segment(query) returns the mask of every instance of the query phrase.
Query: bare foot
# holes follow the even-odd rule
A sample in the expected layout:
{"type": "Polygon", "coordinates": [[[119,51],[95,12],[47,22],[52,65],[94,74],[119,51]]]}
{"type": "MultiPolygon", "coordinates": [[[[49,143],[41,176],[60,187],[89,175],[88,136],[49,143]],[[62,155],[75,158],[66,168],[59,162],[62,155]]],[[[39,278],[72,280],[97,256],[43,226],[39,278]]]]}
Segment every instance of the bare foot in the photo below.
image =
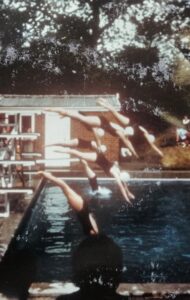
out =
{"type": "Polygon", "coordinates": [[[132,203],[127,197],[126,201],[132,206],[134,205],[132,203]]]}
{"type": "Polygon", "coordinates": [[[129,198],[134,200],[135,198],[134,194],[133,194],[130,192],[128,192],[128,194],[129,198]]]}

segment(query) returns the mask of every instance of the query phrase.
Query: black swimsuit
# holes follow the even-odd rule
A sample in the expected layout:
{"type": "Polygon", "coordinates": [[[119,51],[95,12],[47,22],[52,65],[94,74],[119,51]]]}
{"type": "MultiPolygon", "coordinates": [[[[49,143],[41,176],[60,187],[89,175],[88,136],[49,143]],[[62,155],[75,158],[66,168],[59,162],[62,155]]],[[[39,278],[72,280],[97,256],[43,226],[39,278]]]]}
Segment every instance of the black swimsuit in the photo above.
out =
{"type": "Polygon", "coordinates": [[[100,127],[106,131],[107,132],[108,132],[113,136],[117,136],[116,131],[110,124],[110,122],[103,116],[99,116],[100,120],[101,120],[101,124],[100,127]]]}
{"type": "MultiPolygon", "coordinates": [[[[110,124],[110,122],[103,116],[98,116],[100,119],[100,127],[106,131],[107,132],[108,132],[113,136],[117,136],[116,131],[110,124]]],[[[91,126],[85,123],[83,123],[87,130],[92,131],[92,127],[99,127],[97,126],[91,126]]],[[[85,116],[86,115],[82,112],[79,113],[85,116]]]]}
{"type": "Polygon", "coordinates": [[[93,227],[90,220],[89,215],[90,214],[89,211],[87,202],[84,199],[84,204],[82,209],[81,210],[77,212],[77,216],[82,226],[84,234],[89,235],[93,229],[93,227]]]}
{"type": "Polygon", "coordinates": [[[91,143],[92,142],[87,140],[81,139],[79,137],[78,142],[78,147],[83,148],[91,148],[92,147],[91,143]]]}
{"type": "Polygon", "coordinates": [[[94,177],[90,178],[89,179],[89,183],[93,191],[98,191],[98,185],[97,180],[97,176],[95,175],[94,177]]]}
{"type": "Polygon", "coordinates": [[[110,173],[110,169],[113,167],[114,163],[113,163],[106,158],[102,152],[98,153],[97,152],[97,156],[96,163],[105,171],[103,172],[107,173],[105,174],[110,176],[111,175],[110,173]]]}

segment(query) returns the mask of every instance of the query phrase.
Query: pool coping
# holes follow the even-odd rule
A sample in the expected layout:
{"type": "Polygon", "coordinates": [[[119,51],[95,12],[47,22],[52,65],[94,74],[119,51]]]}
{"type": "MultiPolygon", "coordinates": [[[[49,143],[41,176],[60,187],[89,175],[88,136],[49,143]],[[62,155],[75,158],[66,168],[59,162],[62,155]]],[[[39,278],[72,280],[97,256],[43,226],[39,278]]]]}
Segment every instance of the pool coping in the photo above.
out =
{"type": "MultiPolygon", "coordinates": [[[[122,168],[121,171],[126,171],[130,174],[131,178],[156,178],[154,177],[161,178],[190,178],[190,169],[189,171],[185,170],[139,170],[129,170],[122,168]]],[[[86,175],[83,174],[85,173],[78,170],[76,171],[61,170],[55,169],[50,170],[48,169],[49,172],[51,172],[56,175],[59,176],[66,178],[78,178],[78,177],[82,178],[86,178],[86,175]]],[[[95,171],[98,178],[105,178],[110,179],[101,171],[95,171]]]]}
{"type": "MultiPolygon", "coordinates": [[[[120,284],[117,290],[117,293],[123,296],[131,296],[138,299],[138,297],[146,296],[147,297],[151,296],[158,297],[162,297],[168,295],[190,295],[190,283],[185,284],[177,283],[146,283],[142,284],[138,283],[120,283],[120,284]]],[[[78,289],[70,282],[64,282],[40,283],[35,282],[31,286],[29,290],[29,298],[44,297],[56,297],[60,295],[64,295],[69,294],[76,291],[78,289]],[[73,291],[70,290],[73,288],[73,291]]]]}

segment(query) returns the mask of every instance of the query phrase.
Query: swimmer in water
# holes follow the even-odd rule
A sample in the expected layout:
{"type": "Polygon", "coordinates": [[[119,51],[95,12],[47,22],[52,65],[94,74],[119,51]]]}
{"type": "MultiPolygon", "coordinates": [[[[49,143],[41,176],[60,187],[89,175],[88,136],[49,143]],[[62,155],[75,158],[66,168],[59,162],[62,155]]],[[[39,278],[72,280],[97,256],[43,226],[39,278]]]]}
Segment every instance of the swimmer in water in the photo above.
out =
{"type": "Polygon", "coordinates": [[[155,152],[161,157],[163,157],[164,156],[162,151],[155,145],[155,139],[154,135],[150,134],[149,133],[144,127],[140,126],[139,127],[139,128],[142,132],[144,136],[148,143],[155,152]]]}
{"type": "Polygon", "coordinates": [[[63,149],[59,151],[58,150],[55,152],[63,153],[67,153],[75,156],[81,159],[83,159],[89,162],[94,162],[98,164],[103,170],[106,174],[106,175],[114,177],[119,188],[126,201],[131,204],[132,204],[130,200],[135,198],[135,196],[130,192],[128,188],[127,183],[124,185],[122,180],[121,179],[121,171],[118,166],[116,166],[114,162],[109,161],[102,152],[82,152],[76,149],[63,149]]]}
{"type": "Polygon", "coordinates": [[[88,205],[85,199],[84,199],[78,194],[63,180],[54,176],[51,173],[43,171],[39,171],[37,174],[47,179],[51,182],[55,184],[56,186],[60,187],[62,191],[65,195],[67,198],[68,202],[71,207],[76,213],[79,220],[83,228],[84,234],[89,235],[95,235],[99,233],[98,227],[94,218],[92,214],[89,212],[88,205]]]}

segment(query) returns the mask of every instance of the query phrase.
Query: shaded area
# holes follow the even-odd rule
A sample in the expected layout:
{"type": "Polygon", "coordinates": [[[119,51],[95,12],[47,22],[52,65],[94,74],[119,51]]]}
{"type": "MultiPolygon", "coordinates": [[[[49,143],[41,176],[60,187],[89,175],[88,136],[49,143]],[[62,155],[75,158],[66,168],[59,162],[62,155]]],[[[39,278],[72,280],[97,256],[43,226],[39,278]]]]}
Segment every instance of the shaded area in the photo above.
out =
{"type": "Polygon", "coordinates": [[[0,93],[43,94],[93,94],[112,93],[120,92],[122,101],[123,110],[151,112],[155,115],[161,111],[167,111],[181,117],[189,107],[189,86],[188,73],[189,66],[188,62],[189,56],[189,13],[190,7],[188,1],[182,1],[172,0],[166,3],[158,1],[140,1],[122,0],[119,6],[117,1],[60,1],[49,2],[36,0],[32,2],[22,0],[15,4],[15,1],[2,1],[0,5],[1,16],[0,21],[0,93]],[[181,80],[177,80],[179,71],[185,62],[185,66],[181,69],[187,73],[184,84],[182,71],[181,80]]]}

